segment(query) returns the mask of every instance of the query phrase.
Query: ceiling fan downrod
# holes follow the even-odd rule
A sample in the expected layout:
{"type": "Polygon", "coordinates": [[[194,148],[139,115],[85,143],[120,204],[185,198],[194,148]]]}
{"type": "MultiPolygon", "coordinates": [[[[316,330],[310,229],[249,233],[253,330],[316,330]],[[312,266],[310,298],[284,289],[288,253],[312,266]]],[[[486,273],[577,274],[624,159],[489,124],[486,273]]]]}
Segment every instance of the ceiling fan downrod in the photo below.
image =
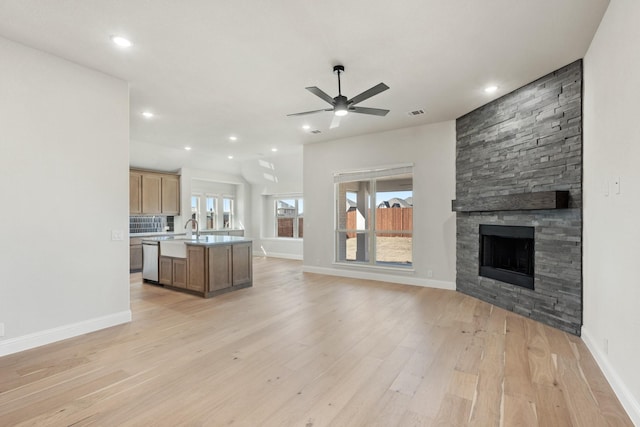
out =
{"type": "Polygon", "coordinates": [[[342,96],[341,93],[341,85],[340,74],[344,72],[344,70],[345,70],[343,65],[336,65],[333,67],[333,71],[336,75],[337,73],[338,80],[338,84],[339,92],[338,96],[342,96]]]}

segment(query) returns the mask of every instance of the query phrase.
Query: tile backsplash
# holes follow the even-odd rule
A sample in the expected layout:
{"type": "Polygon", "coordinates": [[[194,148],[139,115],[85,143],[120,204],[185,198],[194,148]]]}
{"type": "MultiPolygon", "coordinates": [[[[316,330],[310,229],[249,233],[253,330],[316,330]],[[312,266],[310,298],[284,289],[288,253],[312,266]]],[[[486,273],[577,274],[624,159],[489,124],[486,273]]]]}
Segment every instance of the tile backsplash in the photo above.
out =
{"type": "Polygon", "coordinates": [[[129,230],[130,234],[139,233],[146,233],[170,231],[174,231],[174,217],[172,216],[167,217],[163,216],[130,216],[130,226],[129,230]]]}

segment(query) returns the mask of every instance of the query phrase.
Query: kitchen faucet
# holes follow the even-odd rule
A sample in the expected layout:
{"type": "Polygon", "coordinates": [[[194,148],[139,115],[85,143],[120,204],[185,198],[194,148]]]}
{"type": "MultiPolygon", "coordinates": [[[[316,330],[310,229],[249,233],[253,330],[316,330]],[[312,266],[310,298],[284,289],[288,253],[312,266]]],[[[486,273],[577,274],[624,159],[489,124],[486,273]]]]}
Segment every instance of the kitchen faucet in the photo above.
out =
{"type": "Polygon", "coordinates": [[[197,220],[193,218],[190,218],[185,224],[185,228],[184,226],[185,230],[189,224],[189,222],[193,222],[195,224],[196,228],[196,238],[199,239],[199,225],[197,220]]]}

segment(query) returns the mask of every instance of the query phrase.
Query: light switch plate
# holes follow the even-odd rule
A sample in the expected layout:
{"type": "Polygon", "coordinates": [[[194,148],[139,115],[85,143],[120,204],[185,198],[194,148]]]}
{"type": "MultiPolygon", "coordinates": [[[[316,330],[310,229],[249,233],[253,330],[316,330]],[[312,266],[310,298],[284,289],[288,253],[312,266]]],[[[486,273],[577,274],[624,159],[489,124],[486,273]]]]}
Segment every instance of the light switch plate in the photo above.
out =
{"type": "Polygon", "coordinates": [[[112,230],[111,235],[111,240],[114,241],[120,241],[124,240],[124,232],[121,230],[112,230]]]}
{"type": "Polygon", "coordinates": [[[617,177],[613,179],[613,193],[617,195],[621,193],[620,186],[620,179],[621,178],[617,177]]]}

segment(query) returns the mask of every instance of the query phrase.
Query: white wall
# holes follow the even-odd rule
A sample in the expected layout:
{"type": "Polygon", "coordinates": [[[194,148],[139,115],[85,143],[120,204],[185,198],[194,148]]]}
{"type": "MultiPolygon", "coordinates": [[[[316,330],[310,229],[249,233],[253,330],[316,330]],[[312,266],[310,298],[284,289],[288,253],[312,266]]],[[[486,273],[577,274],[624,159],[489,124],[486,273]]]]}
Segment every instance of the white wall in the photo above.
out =
{"type": "Polygon", "coordinates": [[[245,161],[242,166],[242,174],[252,185],[252,213],[251,218],[254,242],[253,247],[254,255],[296,259],[302,260],[303,256],[303,239],[274,238],[274,220],[272,196],[303,195],[302,162],[302,150],[290,154],[263,158],[257,160],[245,161]]]}
{"type": "Polygon", "coordinates": [[[414,127],[344,139],[326,143],[311,144],[304,147],[304,181],[305,209],[304,252],[304,267],[306,271],[390,281],[394,282],[455,289],[455,215],[451,210],[451,202],[455,197],[455,121],[449,121],[436,124],[414,127]],[[334,172],[405,163],[414,163],[414,205],[413,266],[415,271],[411,273],[405,272],[378,270],[374,273],[355,267],[334,264],[334,225],[335,209],[333,176],[334,172]],[[430,269],[434,275],[431,279],[427,276],[430,269]]]}
{"type": "Polygon", "coordinates": [[[638,366],[640,351],[640,282],[638,278],[638,257],[640,253],[640,169],[638,165],[640,157],[640,128],[637,121],[640,116],[640,51],[637,44],[640,39],[640,2],[633,0],[612,0],[584,60],[584,248],[584,317],[583,338],[596,358],[635,423],[640,426],[640,370],[638,366]],[[620,177],[620,194],[615,193],[613,182],[620,177]],[[608,186],[609,196],[603,191],[608,186]]]}
{"type": "Polygon", "coordinates": [[[22,45],[0,38],[0,149],[0,191],[3,231],[0,246],[0,321],[5,327],[5,336],[0,338],[0,356],[130,320],[128,258],[128,165],[129,109],[128,86],[125,82],[22,45]],[[111,241],[112,230],[122,231],[124,240],[111,241]]]}

